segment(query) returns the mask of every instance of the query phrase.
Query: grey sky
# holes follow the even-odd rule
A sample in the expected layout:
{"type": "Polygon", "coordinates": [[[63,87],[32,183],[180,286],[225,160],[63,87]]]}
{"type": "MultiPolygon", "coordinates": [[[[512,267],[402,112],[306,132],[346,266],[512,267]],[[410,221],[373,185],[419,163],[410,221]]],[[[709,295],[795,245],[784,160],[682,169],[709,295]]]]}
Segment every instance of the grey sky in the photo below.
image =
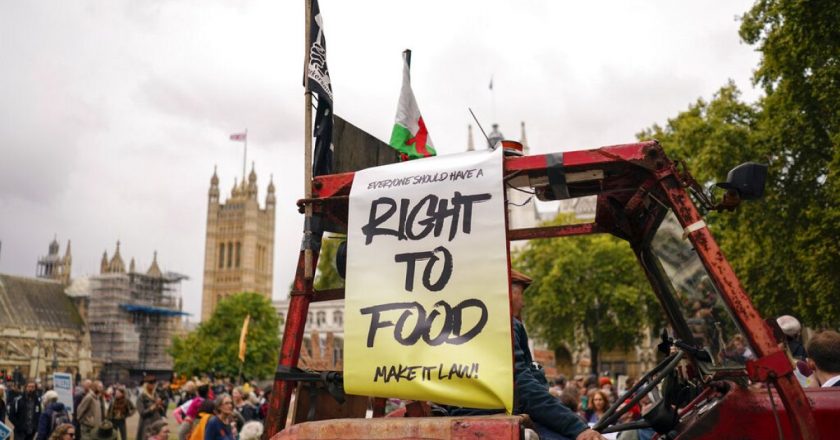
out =
{"type": "MultiPolygon", "coordinates": [[[[73,240],[74,276],[97,272],[103,250],[111,254],[119,238],[126,261],[133,256],[144,270],[157,249],[161,267],[191,276],[183,287],[186,308],[196,320],[200,309],[207,191],[214,164],[218,166],[223,194],[228,194],[234,178],[241,175],[242,147],[227,135],[249,128],[249,162],[255,159],[262,201],[270,173],[278,189],[274,298],[284,298],[293,274],[303,224],[294,202],[303,195],[303,104],[301,80],[303,56],[303,1],[213,1],[37,0],[0,2],[0,272],[31,276],[55,233],[62,245],[73,240]]],[[[470,106],[486,126],[495,118],[508,138],[519,139],[519,121],[525,121],[532,152],[541,153],[630,142],[640,129],[673,116],[699,97],[708,98],[731,77],[751,100],[757,97],[748,80],[759,59],[753,48],[739,42],[737,17],[750,7],[751,1],[652,2],[468,1],[368,1],[320,0],[337,113],[387,142],[393,122],[401,80],[401,50],[411,47],[413,89],[439,154],[464,150],[470,106]],[[495,108],[487,86],[494,76],[495,108]]]]}

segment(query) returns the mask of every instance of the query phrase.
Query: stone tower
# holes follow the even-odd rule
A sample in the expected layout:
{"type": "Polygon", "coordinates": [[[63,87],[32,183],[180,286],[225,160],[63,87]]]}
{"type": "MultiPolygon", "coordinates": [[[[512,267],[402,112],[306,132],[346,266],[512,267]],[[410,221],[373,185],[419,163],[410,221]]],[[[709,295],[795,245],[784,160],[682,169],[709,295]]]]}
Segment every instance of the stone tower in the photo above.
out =
{"type": "Polygon", "coordinates": [[[40,258],[37,263],[37,270],[36,274],[38,278],[43,278],[58,281],[65,284],[69,284],[70,280],[72,263],[71,248],[69,239],[67,245],[64,257],[59,256],[59,244],[55,238],[50,244],[48,255],[40,258]]]}
{"type": "Polygon", "coordinates": [[[208,204],[202,305],[202,320],[208,320],[220,299],[241,292],[256,292],[264,295],[270,300],[272,295],[273,281],[273,261],[275,218],[275,190],[273,181],[269,182],[264,208],[260,207],[258,199],[257,177],[252,164],[252,169],[247,180],[239,184],[235,182],[230,196],[224,203],[220,203],[219,180],[215,170],[210,182],[210,188],[208,194],[208,204]]]}

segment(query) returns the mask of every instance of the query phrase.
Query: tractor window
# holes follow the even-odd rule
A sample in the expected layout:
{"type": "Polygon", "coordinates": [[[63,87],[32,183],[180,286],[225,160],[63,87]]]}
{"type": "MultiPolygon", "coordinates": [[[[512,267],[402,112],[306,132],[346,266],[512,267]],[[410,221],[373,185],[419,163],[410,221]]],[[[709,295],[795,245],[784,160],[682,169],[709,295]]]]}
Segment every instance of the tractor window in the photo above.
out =
{"type": "Polygon", "coordinates": [[[755,359],[754,353],[723,302],[720,294],[689,240],[683,237],[683,230],[673,212],[669,212],[658,229],[651,243],[651,248],[670,282],[676,302],[694,340],[687,342],[707,350],[713,359],[713,366],[729,368],[743,366],[747,360],[755,359]]]}

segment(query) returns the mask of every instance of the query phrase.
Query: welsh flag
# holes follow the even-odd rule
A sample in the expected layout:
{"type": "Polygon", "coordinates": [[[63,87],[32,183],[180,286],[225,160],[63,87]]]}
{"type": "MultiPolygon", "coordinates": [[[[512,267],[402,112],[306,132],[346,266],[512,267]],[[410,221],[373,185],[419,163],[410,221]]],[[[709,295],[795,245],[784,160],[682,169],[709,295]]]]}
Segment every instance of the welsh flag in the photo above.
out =
{"type": "Polygon", "coordinates": [[[402,87],[395,122],[390,141],[390,146],[399,151],[403,161],[437,155],[434,148],[418,106],[411,87],[409,63],[410,51],[404,51],[403,56],[403,62],[404,66],[402,87]]]}

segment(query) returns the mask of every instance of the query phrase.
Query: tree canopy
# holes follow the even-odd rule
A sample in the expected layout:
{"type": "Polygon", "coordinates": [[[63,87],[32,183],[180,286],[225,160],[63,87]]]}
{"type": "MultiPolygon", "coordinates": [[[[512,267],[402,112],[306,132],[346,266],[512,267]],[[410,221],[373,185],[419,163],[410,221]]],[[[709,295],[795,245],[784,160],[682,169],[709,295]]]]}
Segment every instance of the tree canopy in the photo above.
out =
{"type": "Polygon", "coordinates": [[[279,316],[268,298],[258,293],[245,292],[236,294],[221,300],[209,320],[203,322],[193,331],[182,337],[175,337],[169,351],[173,357],[175,371],[189,375],[199,375],[212,372],[224,376],[236,376],[241,364],[238,357],[240,333],[246,316],[251,315],[246,340],[245,361],[242,365],[242,373],[245,377],[262,379],[270,376],[275,369],[279,353],[280,341],[279,316]]]}
{"type": "Polygon", "coordinates": [[[740,34],[745,42],[756,45],[763,56],[753,78],[765,94],[755,104],[741,102],[738,89],[731,82],[720,89],[710,101],[699,100],[661,127],[656,125],[642,132],[639,138],[657,138],[671,157],[684,160],[700,182],[723,181],[728,169],[749,159],[769,164],[767,187],[764,200],[744,204],[734,213],[710,214],[707,220],[748,292],[764,316],[792,314],[802,319],[804,325],[819,327],[840,325],[840,305],[835,303],[840,287],[840,245],[837,240],[840,235],[840,3],[829,1],[760,0],[743,16],[740,34]]]}
{"type": "MultiPolygon", "coordinates": [[[[593,373],[598,374],[598,355],[601,349],[628,348],[639,342],[645,325],[656,325],[661,319],[660,308],[629,244],[612,236],[604,234],[546,240],[532,240],[516,259],[515,265],[533,278],[534,282],[525,293],[525,320],[535,334],[554,348],[565,342],[576,340],[582,341],[591,349],[593,373]]],[[[568,218],[561,217],[552,224],[568,223],[568,218]]]]}

